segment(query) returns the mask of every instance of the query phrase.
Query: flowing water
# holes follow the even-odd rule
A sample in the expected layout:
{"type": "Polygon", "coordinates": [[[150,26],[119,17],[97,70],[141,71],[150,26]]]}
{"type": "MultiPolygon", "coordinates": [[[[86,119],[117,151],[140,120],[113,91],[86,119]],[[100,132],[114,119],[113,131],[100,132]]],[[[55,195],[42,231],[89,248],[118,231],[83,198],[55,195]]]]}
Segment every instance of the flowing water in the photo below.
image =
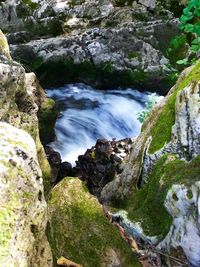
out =
{"type": "Polygon", "coordinates": [[[140,133],[141,125],[137,118],[139,113],[144,109],[146,101],[148,100],[149,92],[144,92],[142,93],[136,90],[131,89],[121,90],[109,90],[103,91],[95,90],[89,86],[82,84],[70,84],[59,88],[46,90],[47,95],[55,100],[61,112],[59,117],[56,122],[55,128],[57,140],[50,145],[61,154],[62,160],[70,162],[74,165],[75,161],[79,155],[84,154],[86,150],[95,144],[98,138],[106,138],[112,141],[112,138],[121,139],[138,135],[140,133]]]}

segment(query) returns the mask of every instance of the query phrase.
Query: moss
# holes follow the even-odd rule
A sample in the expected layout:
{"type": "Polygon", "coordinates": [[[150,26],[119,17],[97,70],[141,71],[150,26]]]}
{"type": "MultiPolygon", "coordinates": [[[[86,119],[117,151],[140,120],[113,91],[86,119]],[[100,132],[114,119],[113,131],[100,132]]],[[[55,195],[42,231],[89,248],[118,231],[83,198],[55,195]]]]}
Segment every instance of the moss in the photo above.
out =
{"type": "MultiPolygon", "coordinates": [[[[148,183],[144,187],[139,190],[135,189],[127,205],[129,214],[129,218],[134,221],[140,221],[143,229],[146,234],[152,236],[156,235],[160,235],[160,237],[164,237],[169,230],[172,220],[172,219],[164,207],[164,202],[168,191],[173,184],[184,184],[189,186],[199,179],[200,171],[200,156],[196,157],[195,159],[188,163],[182,160],[178,159],[174,156],[170,155],[164,155],[157,163],[154,167],[149,177],[148,183]]],[[[190,191],[188,191],[188,196],[191,197],[190,191]]]]}
{"type": "MultiPolygon", "coordinates": [[[[167,91],[169,87],[168,81],[163,78],[159,79],[159,84],[157,80],[155,81],[155,74],[147,73],[141,70],[125,70],[123,71],[115,70],[111,62],[107,62],[97,65],[95,65],[90,62],[83,62],[76,64],[71,60],[67,60],[65,59],[57,61],[49,61],[44,63],[43,60],[35,55],[32,55],[28,48],[23,48],[23,54],[19,51],[15,51],[14,57],[19,60],[19,57],[26,68],[37,73],[37,77],[38,77],[43,87],[52,87],[61,86],[66,83],[81,82],[88,84],[99,89],[105,89],[121,87],[135,87],[144,90],[148,89],[149,90],[155,91],[155,82],[157,81],[157,88],[162,90],[162,93],[167,91]]],[[[128,56],[137,56],[134,52],[128,56]]],[[[163,74],[158,73],[158,76],[163,74]]]]}
{"type": "Polygon", "coordinates": [[[40,141],[39,136],[37,136],[36,141],[37,154],[40,167],[42,171],[43,180],[44,190],[44,195],[46,199],[48,198],[51,187],[51,168],[45,154],[44,149],[40,141]]]}
{"type": "Polygon", "coordinates": [[[0,211],[0,248],[0,262],[2,262],[5,255],[8,255],[9,251],[9,245],[12,235],[12,231],[14,224],[14,215],[11,209],[5,208],[1,208],[0,211]]]}
{"type": "Polygon", "coordinates": [[[131,51],[128,55],[129,60],[130,59],[137,58],[138,60],[142,60],[141,59],[140,57],[141,57],[139,53],[134,51],[132,53],[131,51]]]}
{"type": "Polygon", "coordinates": [[[0,54],[4,55],[9,59],[11,59],[10,55],[9,48],[6,37],[4,35],[2,31],[0,29],[0,54]]]}
{"type": "Polygon", "coordinates": [[[55,17],[48,20],[42,21],[42,20],[35,22],[29,17],[26,21],[25,27],[28,32],[29,32],[31,36],[46,36],[47,34],[49,35],[56,36],[63,33],[61,22],[58,18],[55,17]]]}
{"type": "Polygon", "coordinates": [[[131,5],[133,1],[134,0],[117,0],[115,1],[116,5],[117,6],[121,7],[131,5]]]}
{"type": "Polygon", "coordinates": [[[88,193],[87,189],[79,179],[73,178],[65,178],[62,182],[55,187],[49,201],[49,214],[50,220],[47,232],[48,238],[55,258],[62,256],[81,264],[86,267],[89,266],[94,267],[102,266],[103,261],[105,264],[105,254],[110,248],[114,250],[122,261],[122,266],[141,266],[136,260],[127,244],[121,238],[116,228],[110,224],[104,215],[101,207],[96,199],[88,193]]]}
{"type": "Polygon", "coordinates": [[[160,149],[164,146],[164,144],[169,142],[171,139],[171,134],[172,126],[174,125],[175,121],[175,105],[177,93],[182,90],[187,86],[194,82],[198,82],[199,81],[200,73],[200,60],[192,69],[189,74],[188,74],[176,84],[173,92],[170,96],[167,102],[158,116],[156,120],[156,122],[154,126],[151,130],[152,141],[150,145],[149,150],[148,152],[153,154],[156,151],[160,149]]]}
{"type": "Polygon", "coordinates": [[[46,99],[41,105],[40,109],[38,113],[39,125],[40,138],[43,144],[46,144],[52,141],[55,137],[54,128],[56,119],[58,115],[58,112],[55,106],[55,101],[52,99],[46,99]]]}
{"type": "Polygon", "coordinates": [[[32,10],[36,10],[39,6],[39,4],[31,1],[32,0],[22,0],[22,2],[26,5],[32,10]]]}

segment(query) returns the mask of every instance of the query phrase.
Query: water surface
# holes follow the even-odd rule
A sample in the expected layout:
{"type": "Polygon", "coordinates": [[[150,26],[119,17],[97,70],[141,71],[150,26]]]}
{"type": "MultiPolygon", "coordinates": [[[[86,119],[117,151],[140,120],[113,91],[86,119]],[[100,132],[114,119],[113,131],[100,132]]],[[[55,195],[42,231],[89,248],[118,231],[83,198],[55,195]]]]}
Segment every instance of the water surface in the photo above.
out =
{"type": "Polygon", "coordinates": [[[112,138],[121,139],[138,135],[140,133],[141,125],[137,118],[139,112],[143,110],[146,102],[150,93],[146,92],[141,93],[141,92],[129,88],[124,90],[109,90],[105,91],[101,90],[95,90],[89,86],[82,84],[70,84],[59,88],[46,90],[48,97],[55,99],[61,111],[60,115],[56,122],[55,128],[57,140],[50,145],[61,154],[62,160],[70,162],[74,165],[75,161],[79,155],[84,154],[87,148],[89,148],[95,144],[98,138],[106,138],[112,141],[112,138]]]}

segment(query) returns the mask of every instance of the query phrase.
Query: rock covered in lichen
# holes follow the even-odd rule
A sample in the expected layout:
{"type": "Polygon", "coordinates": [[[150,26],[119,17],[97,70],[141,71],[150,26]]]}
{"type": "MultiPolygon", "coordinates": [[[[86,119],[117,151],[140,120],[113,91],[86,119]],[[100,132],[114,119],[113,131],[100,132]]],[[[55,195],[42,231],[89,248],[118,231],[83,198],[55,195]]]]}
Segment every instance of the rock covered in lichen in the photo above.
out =
{"type": "Polygon", "coordinates": [[[1,194],[0,199],[0,261],[2,266],[35,266],[39,267],[52,265],[52,257],[50,248],[45,234],[46,222],[46,202],[44,198],[44,192],[43,181],[45,186],[45,192],[47,193],[49,189],[50,179],[50,169],[42,146],[39,137],[39,133],[37,113],[44,98],[44,94],[38,83],[34,73],[26,74],[24,68],[19,64],[11,59],[9,55],[9,48],[5,37],[1,31],[0,34],[0,120],[5,122],[0,123],[0,187],[1,194]],[[19,130],[20,128],[26,131],[19,130]],[[42,168],[43,174],[40,168],[42,168]]]}
{"type": "Polygon", "coordinates": [[[1,55],[5,55],[7,59],[10,59],[10,55],[9,48],[6,37],[4,36],[1,30],[0,31],[0,53],[1,55]]]}
{"type": "Polygon", "coordinates": [[[45,229],[47,220],[46,211],[47,207],[43,191],[43,185],[42,174],[38,162],[35,144],[31,136],[24,131],[16,128],[6,123],[0,122],[0,192],[1,190],[0,199],[0,261],[2,266],[20,266],[24,267],[31,266],[43,267],[52,265],[52,260],[51,251],[45,235],[45,229]]]}
{"type": "Polygon", "coordinates": [[[169,254],[171,246],[175,248],[181,247],[183,250],[192,266],[196,267],[200,266],[200,237],[199,233],[200,223],[200,198],[199,194],[200,186],[200,180],[190,186],[185,185],[181,184],[177,185],[173,185],[171,189],[168,191],[165,202],[165,206],[170,214],[174,218],[169,232],[163,241],[159,244],[158,249],[165,249],[169,254]]]}
{"type": "MultiPolygon", "coordinates": [[[[46,194],[49,191],[51,175],[50,172],[50,168],[47,161],[44,150],[41,144],[39,137],[39,131],[37,113],[40,108],[45,100],[44,93],[38,82],[34,73],[26,73],[23,67],[18,63],[14,61],[10,58],[0,56],[0,120],[7,122],[16,127],[24,129],[26,131],[32,136],[36,143],[38,153],[38,157],[43,173],[46,194]]],[[[6,44],[5,37],[1,32],[0,37],[0,43],[3,42],[6,44]]],[[[5,56],[4,50],[0,50],[0,54],[5,56]]],[[[9,54],[9,49],[7,45],[6,50],[9,54]]]]}
{"type": "Polygon", "coordinates": [[[104,214],[101,206],[95,198],[91,195],[89,193],[82,182],[77,178],[66,178],[56,185],[52,191],[51,197],[48,203],[48,226],[47,231],[48,235],[48,239],[50,243],[54,257],[59,258],[62,256],[86,267],[101,266],[107,267],[122,266],[126,267],[131,266],[140,266],[136,261],[130,249],[127,245],[121,238],[117,230],[107,219],[104,214]]]}
{"type": "Polygon", "coordinates": [[[142,132],[133,144],[132,147],[129,160],[121,174],[117,175],[114,180],[105,186],[101,193],[101,200],[111,204],[115,207],[127,209],[130,222],[126,222],[128,228],[132,224],[132,230],[133,236],[139,232],[141,236],[152,237],[157,236],[157,248],[173,254],[173,248],[181,250],[176,255],[179,261],[185,253],[190,264],[197,266],[199,265],[199,217],[199,201],[197,192],[199,191],[200,155],[199,101],[200,97],[199,92],[200,63],[198,61],[196,65],[184,71],[177,83],[171,90],[166,98],[153,109],[148,119],[143,126],[142,132]],[[133,226],[139,224],[139,228],[133,226]]]}
{"type": "Polygon", "coordinates": [[[160,158],[167,153],[171,153],[178,154],[180,158],[194,158],[199,152],[199,142],[198,138],[199,128],[199,123],[198,100],[199,102],[198,86],[200,71],[200,63],[198,62],[194,67],[186,69],[181,75],[178,81],[165,98],[154,107],[147,120],[142,127],[142,133],[140,134],[132,145],[129,160],[125,165],[123,171],[120,175],[116,176],[114,181],[104,187],[101,198],[108,202],[113,199],[122,199],[129,195],[131,188],[131,184],[142,184],[142,180],[148,179],[149,172],[158,160],[160,158]],[[187,140],[187,135],[191,137],[187,140]]]}

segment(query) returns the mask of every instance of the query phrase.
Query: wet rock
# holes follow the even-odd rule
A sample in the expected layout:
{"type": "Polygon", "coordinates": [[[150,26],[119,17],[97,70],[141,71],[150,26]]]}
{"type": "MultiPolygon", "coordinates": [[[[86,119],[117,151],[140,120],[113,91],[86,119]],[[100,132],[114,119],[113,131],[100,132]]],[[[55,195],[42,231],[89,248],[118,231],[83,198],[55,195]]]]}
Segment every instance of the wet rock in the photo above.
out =
{"type": "Polygon", "coordinates": [[[51,167],[52,177],[51,183],[53,186],[63,179],[63,178],[68,176],[71,177],[75,176],[75,169],[73,169],[71,164],[68,162],[63,162],[62,163],[60,154],[52,149],[51,147],[47,146],[45,148],[46,155],[51,167]]]}
{"type": "Polygon", "coordinates": [[[86,181],[88,187],[91,192],[95,195],[99,196],[102,188],[114,178],[116,174],[121,172],[121,166],[122,162],[126,159],[130,151],[130,147],[132,140],[128,138],[123,140],[117,141],[114,138],[111,142],[106,139],[98,139],[95,146],[87,150],[85,154],[78,157],[78,161],[76,163],[76,167],[79,174],[82,180],[86,181]]]}

